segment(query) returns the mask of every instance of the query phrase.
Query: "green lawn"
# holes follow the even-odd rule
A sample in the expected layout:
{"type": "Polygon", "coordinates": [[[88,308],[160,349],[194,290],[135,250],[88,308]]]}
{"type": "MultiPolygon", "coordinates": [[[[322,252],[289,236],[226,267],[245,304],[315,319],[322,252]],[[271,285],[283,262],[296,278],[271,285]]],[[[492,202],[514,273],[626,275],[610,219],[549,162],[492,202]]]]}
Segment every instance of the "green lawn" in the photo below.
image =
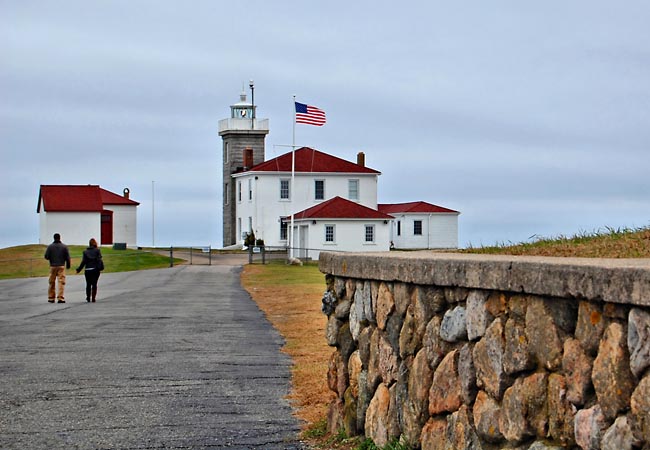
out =
{"type": "MultiPolygon", "coordinates": [[[[46,245],[25,245],[0,249],[0,279],[48,276],[48,261],[44,259],[46,245]]],[[[101,250],[105,266],[105,272],[118,272],[170,267],[170,259],[168,255],[157,254],[150,251],[129,249],[125,250],[115,250],[109,247],[103,247],[101,250]]],[[[81,262],[84,246],[69,246],[72,264],[69,274],[74,274],[74,270],[81,262]]],[[[174,264],[183,263],[182,259],[174,258],[174,264]]]]}

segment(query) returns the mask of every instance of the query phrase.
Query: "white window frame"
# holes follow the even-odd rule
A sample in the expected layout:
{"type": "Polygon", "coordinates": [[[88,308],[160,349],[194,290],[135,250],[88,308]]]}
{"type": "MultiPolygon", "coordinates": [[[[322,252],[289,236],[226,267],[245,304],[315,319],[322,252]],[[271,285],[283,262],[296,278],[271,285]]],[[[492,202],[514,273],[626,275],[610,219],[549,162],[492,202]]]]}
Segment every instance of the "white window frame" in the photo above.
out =
{"type": "Polygon", "coordinates": [[[242,200],[242,185],[241,181],[238,181],[237,185],[238,193],[238,202],[241,202],[242,200]]]}
{"type": "Polygon", "coordinates": [[[325,224],[324,227],[324,240],[325,244],[335,244],[336,242],[336,225],[334,224],[325,224]],[[328,240],[328,229],[330,229],[331,227],[331,240],[328,240]]]}
{"type": "Polygon", "coordinates": [[[360,184],[359,179],[348,179],[348,199],[352,201],[359,201],[360,197],[360,184]],[[353,190],[352,186],[353,187],[354,185],[355,189],[353,190]],[[353,197],[353,193],[354,191],[355,195],[353,197]]]}
{"type": "Polygon", "coordinates": [[[290,179],[280,179],[279,196],[281,201],[287,201],[291,200],[291,192],[290,179]],[[287,196],[283,198],[283,183],[286,183],[286,190],[287,196]]]}
{"type": "Polygon", "coordinates": [[[288,224],[286,220],[283,220],[283,217],[280,217],[280,241],[287,241],[288,239],[288,224]]]}
{"type": "Polygon", "coordinates": [[[326,197],[325,190],[325,179],[315,179],[314,182],[314,200],[318,201],[323,200],[325,200],[325,195],[326,197]],[[322,183],[322,188],[321,197],[318,197],[318,183],[322,183]]]}
{"type": "Polygon", "coordinates": [[[414,236],[422,236],[423,234],[423,221],[421,220],[414,220],[413,223],[413,232],[414,236]],[[416,224],[418,224],[419,222],[419,229],[420,227],[419,233],[417,233],[416,224]]]}
{"type": "Polygon", "coordinates": [[[253,193],[252,180],[250,177],[248,180],[248,198],[249,202],[252,201],[253,197],[253,193]]]}
{"type": "Polygon", "coordinates": [[[376,229],[374,224],[365,224],[364,227],[364,243],[367,244],[373,244],[375,243],[376,235],[376,229]],[[371,240],[368,240],[368,230],[371,230],[371,240]]]}

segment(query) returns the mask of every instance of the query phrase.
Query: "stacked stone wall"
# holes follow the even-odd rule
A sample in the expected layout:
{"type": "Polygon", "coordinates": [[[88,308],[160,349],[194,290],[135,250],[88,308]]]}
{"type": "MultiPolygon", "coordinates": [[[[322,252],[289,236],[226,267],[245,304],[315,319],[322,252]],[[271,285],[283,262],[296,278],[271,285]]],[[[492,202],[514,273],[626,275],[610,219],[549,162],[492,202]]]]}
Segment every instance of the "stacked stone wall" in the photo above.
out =
{"type": "Polygon", "coordinates": [[[348,435],[363,434],[381,447],[395,438],[421,449],[532,449],[559,448],[603,449],[650,449],[650,288],[650,266],[643,262],[628,268],[605,261],[588,266],[541,259],[512,260],[440,255],[399,257],[392,253],[380,255],[321,254],[321,270],[326,273],[327,289],[323,298],[323,310],[328,316],[326,340],[335,349],[331,357],[327,377],[330,389],[338,395],[329,408],[328,425],[332,433],[343,429],[348,435]],[[509,274],[526,280],[513,290],[509,274]],[[436,284],[429,280],[453,280],[454,284],[436,284]]]}

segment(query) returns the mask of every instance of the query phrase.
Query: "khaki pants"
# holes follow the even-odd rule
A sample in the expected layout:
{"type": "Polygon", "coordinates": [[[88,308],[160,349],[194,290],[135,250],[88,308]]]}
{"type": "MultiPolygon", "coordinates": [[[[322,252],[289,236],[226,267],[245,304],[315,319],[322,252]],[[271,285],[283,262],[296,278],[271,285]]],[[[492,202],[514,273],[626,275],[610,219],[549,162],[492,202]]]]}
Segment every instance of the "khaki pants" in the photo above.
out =
{"type": "Polygon", "coordinates": [[[66,281],[65,270],[65,266],[51,266],[50,269],[49,283],[48,296],[48,300],[55,300],[55,287],[56,281],[58,278],[58,292],[57,296],[58,300],[64,300],[64,290],[66,281]]]}

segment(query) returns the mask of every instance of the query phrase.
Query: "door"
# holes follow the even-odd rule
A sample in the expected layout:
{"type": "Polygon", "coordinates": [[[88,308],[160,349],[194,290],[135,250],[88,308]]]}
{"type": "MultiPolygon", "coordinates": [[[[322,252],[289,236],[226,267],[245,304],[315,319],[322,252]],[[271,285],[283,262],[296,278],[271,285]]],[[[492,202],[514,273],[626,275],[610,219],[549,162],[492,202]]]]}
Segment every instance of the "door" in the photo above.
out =
{"type": "Polygon", "coordinates": [[[308,258],[308,245],[309,241],[308,236],[308,231],[309,227],[307,226],[301,225],[299,235],[300,233],[300,258],[308,258]]]}
{"type": "Polygon", "coordinates": [[[100,240],[102,245],[113,245],[113,211],[104,210],[101,214],[101,236],[100,240]]]}

